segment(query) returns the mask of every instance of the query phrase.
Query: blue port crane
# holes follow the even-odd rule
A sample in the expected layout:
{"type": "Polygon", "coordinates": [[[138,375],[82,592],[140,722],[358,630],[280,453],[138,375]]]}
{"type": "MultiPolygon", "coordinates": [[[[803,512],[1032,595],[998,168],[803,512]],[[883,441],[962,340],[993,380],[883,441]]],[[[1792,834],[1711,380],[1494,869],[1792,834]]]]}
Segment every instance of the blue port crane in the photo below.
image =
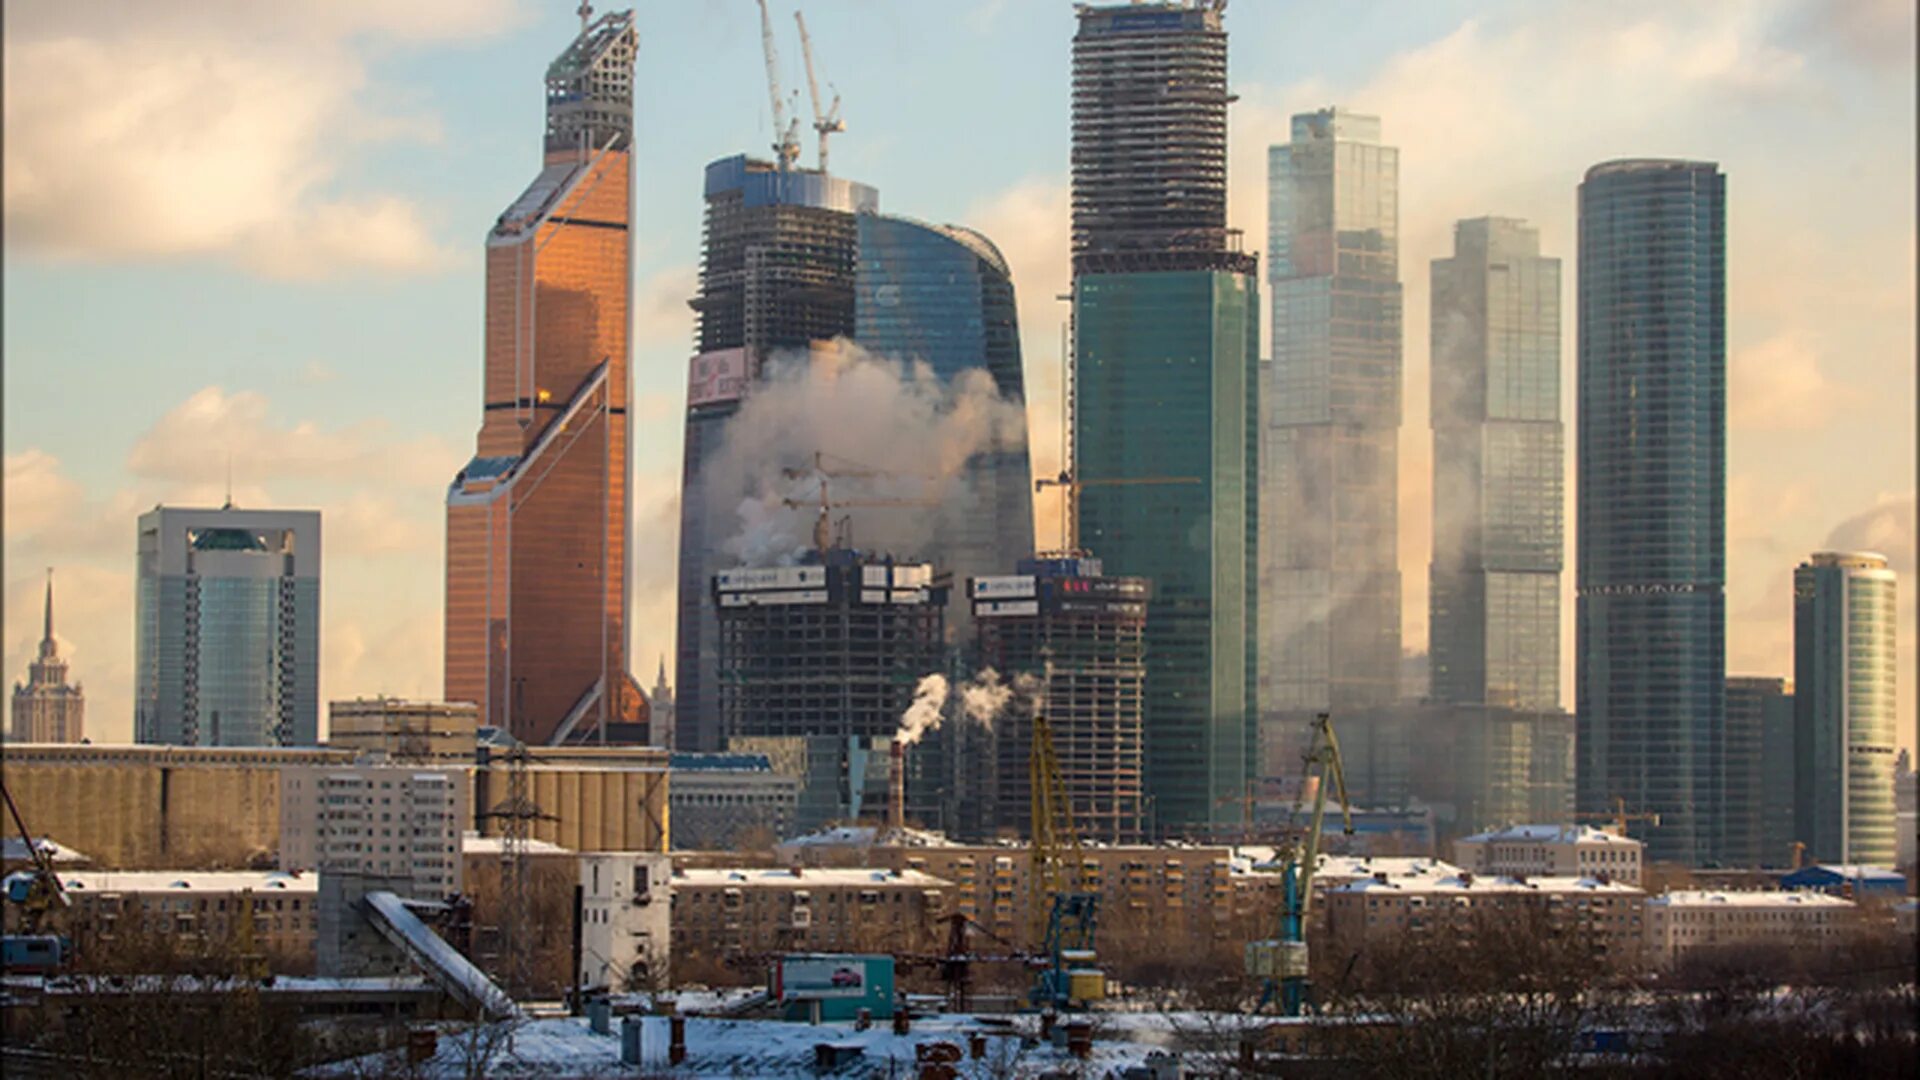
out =
{"type": "Polygon", "coordinates": [[[1345,836],[1354,834],[1338,741],[1328,713],[1319,713],[1311,723],[1310,739],[1303,757],[1303,770],[1286,833],[1276,854],[1282,869],[1282,899],[1277,938],[1247,943],[1246,952],[1247,974],[1262,979],[1261,1009],[1278,999],[1283,1016],[1303,1016],[1311,1006],[1307,922],[1312,900],[1312,881],[1320,855],[1320,844],[1329,785],[1337,792],[1345,836]],[[1307,787],[1315,787],[1312,815],[1304,830],[1296,829],[1307,787]]]}

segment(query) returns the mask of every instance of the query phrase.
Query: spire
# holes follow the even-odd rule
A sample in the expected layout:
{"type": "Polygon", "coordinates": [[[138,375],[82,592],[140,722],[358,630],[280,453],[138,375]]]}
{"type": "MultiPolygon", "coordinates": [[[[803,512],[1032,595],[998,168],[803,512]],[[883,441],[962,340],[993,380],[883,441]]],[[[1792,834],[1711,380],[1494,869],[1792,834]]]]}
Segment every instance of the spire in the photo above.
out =
{"type": "Polygon", "coordinates": [[[582,0],[577,12],[580,19],[581,28],[583,32],[587,30],[591,22],[593,9],[590,3],[586,0],[582,0]]]}
{"type": "Polygon", "coordinates": [[[44,659],[53,657],[57,650],[53,628],[53,570],[50,566],[47,570],[43,639],[40,644],[40,656],[44,659]]]}
{"type": "Polygon", "coordinates": [[[656,681],[656,685],[665,685],[666,681],[664,662],[664,654],[660,654],[658,670],[656,681]]]}

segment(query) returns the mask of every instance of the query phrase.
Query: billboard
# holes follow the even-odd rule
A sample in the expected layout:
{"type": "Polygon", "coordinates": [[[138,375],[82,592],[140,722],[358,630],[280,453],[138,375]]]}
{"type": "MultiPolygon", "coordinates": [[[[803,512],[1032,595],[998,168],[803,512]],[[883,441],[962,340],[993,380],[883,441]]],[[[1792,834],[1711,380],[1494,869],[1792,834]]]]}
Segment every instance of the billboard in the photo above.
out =
{"type": "Polygon", "coordinates": [[[856,956],[786,956],[779,961],[778,991],[781,1001],[863,998],[868,992],[867,967],[864,958],[856,956]]]}
{"type": "Polygon", "coordinates": [[[824,589],[826,585],[826,568],[817,566],[799,566],[801,567],[737,568],[720,571],[716,576],[717,589],[723,592],[761,590],[824,589]]]}
{"type": "Polygon", "coordinates": [[[1035,577],[1031,575],[978,576],[972,579],[972,597],[981,599],[1030,597],[1035,595],[1035,577]]]}
{"type": "Polygon", "coordinates": [[[696,355],[690,362],[688,390],[688,406],[739,400],[745,395],[749,371],[747,354],[745,348],[731,348],[706,352],[696,355]]]}

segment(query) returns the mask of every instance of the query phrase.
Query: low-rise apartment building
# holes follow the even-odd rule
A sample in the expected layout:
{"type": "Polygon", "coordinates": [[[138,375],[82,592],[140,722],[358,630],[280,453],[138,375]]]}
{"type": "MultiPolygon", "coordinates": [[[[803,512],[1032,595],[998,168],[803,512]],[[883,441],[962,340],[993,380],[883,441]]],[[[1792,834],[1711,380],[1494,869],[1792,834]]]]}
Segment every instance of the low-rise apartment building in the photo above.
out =
{"type": "Polygon", "coordinates": [[[696,956],[711,959],[772,952],[925,951],[945,936],[939,921],[950,909],[951,882],[920,871],[871,867],[818,869],[794,868],[676,869],[671,881],[671,932],[673,957],[696,956]]]}
{"type": "Polygon", "coordinates": [[[1641,962],[1646,896],[1638,887],[1586,877],[1486,877],[1467,871],[1447,874],[1407,873],[1397,877],[1382,871],[1327,889],[1323,900],[1325,939],[1337,955],[1358,954],[1376,943],[1426,939],[1470,939],[1481,931],[1524,930],[1586,934],[1594,962],[1629,968],[1641,962]]]}
{"type": "Polygon", "coordinates": [[[111,953],[147,957],[163,952],[182,958],[205,956],[239,958],[246,953],[262,954],[271,972],[302,975],[313,970],[318,919],[318,875],[310,873],[262,872],[131,871],[113,872],[81,871],[60,874],[70,905],[55,909],[56,926],[74,941],[83,966],[97,966],[111,953]]]}
{"type": "Polygon", "coordinates": [[[1689,956],[1707,951],[1757,947],[1791,946],[1816,949],[1833,945],[1853,930],[1857,921],[1857,905],[1850,900],[1813,891],[1718,891],[1678,890],[1649,898],[1646,903],[1646,952],[1648,963],[1666,968],[1685,961],[1689,956]]]}
{"type": "Polygon", "coordinates": [[[1643,843],[1614,832],[1581,825],[1515,825],[1454,840],[1454,861],[1469,871],[1484,876],[1569,876],[1600,877],[1637,886],[1642,882],[1643,843]]]}

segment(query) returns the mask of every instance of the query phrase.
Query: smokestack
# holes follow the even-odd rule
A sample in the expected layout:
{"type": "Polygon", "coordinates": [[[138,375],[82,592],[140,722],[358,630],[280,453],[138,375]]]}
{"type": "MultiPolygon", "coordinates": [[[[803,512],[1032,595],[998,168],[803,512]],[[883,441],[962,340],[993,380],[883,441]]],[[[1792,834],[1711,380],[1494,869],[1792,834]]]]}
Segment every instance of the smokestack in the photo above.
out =
{"type": "Polygon", "coordinates": [[[889,828],[896,833],[904,831],[904,760],[905,744],[903,740],[897,737],[891,742],[890,763],[888,822],[889,828]]]}

